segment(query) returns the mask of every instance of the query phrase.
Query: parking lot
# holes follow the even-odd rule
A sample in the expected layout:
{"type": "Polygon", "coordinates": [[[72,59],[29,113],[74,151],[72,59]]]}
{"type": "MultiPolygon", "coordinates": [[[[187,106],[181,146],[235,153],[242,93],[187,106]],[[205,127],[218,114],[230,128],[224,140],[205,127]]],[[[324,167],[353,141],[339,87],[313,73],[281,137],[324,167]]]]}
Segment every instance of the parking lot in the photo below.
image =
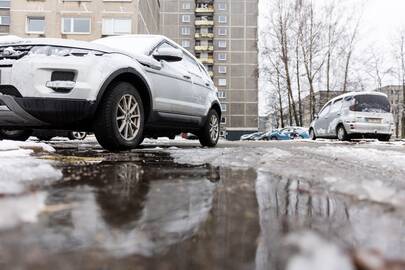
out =
{"type": "Polygon", "coordinates": [[[404,194],[405,146],[403,142],[384,143],[372,141],[341,143],[333,141],[247,142],[221,142],[216,149],[201,148],[195,141],[147,140],[140,149],[118,154],[105,152],[91,136],[83,142],[55,140],[45,145],[32,142],[14,149],[1,149],[0,158],[8,157],[13,164],[25,162],[23,175],[14,189],[2,187],[0,200],[0,269],[278,269],[293,269],[295,262],[310,266],[318,260],[330,259],[331,269],[350,269],[359,258],[356,254],[372,249],[378,251],[378,257],[385,261],[400,260],[405,252],[405,228],[404,194]],[[32,151],[27,157],[22,151],[32,151]]]}

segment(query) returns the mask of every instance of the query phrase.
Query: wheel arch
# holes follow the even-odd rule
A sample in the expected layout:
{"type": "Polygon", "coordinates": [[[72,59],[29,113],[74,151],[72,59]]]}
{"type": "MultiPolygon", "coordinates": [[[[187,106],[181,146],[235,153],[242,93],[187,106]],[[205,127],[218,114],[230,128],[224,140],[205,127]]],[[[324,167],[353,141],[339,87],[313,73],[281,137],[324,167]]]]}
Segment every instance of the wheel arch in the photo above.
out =
{"type": "Polygon", "coordinates": [[[111,86],[119,82],[126,82],[131,84],[138,90],[142,100],[145,111],[145,120],[147,121],[152,114],[153,106],[153,102],[152,95],[149,84],[141,73],[136,70],[136,69],[128,67],[129,68],[123,68],[118,70],[114,72],[104,81],[97,96],[96,104],[98,109],[100,103],[102,99],[109,90],[111,86]]]}
{"type": "Polygon", "coordinates": [[[220,119],[221,119],[222,113],[221,107],[219,103],[220,102],[214,101],[211,105],[210,110],[213,109],[217,112],[220,119]]]}

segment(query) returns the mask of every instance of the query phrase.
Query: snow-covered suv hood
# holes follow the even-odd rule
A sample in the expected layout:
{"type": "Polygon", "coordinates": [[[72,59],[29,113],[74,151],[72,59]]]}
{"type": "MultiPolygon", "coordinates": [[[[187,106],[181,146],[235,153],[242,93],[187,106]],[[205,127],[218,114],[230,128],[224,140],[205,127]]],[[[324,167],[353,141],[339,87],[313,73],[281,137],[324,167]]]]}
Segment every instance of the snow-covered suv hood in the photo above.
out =
{"type": "Polygon", "coordinates": [[[94,50],[107,53],[114,53],[119,52],[112,48],[98,44],[93,43],[84,41],[69,40],[65,39],[49,38],[39,38],[25,39],[17,37],[13,39],[9,38],[5,39],[0,39],[0,46],[16,46],[33,45],[31,46],[39,45],[60,46],[72,48],[77,48],[90,50],[94,50]]]}

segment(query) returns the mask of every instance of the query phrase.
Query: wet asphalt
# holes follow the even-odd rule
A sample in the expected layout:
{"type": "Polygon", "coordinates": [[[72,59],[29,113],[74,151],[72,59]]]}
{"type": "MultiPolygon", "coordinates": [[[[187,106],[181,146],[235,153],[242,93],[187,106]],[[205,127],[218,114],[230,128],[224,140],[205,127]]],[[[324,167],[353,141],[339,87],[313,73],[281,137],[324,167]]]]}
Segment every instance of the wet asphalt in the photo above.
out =
{"type": "MultiPolygon", "coordinates": [[[[214,167],[208,164],[196,166],[176,164],[165,149],[174,146],[187,149],[197,147],[193,143],[179,144],[147,145],[138,150],[120,154],[104,152],[95,142],[80,144],[65,142],[52,142],[58,152],[45,158],[57,160],[56,166],[64,175],[60,181],[37,187],[35,191],[45,191],[48,210],[40,214],[38,222],[31,224],[24,224],[0,232],[0,269],[155,269],[159,270],[174,269],[286,269],[290,257],[295,251],[285,245],[285,238],[296,232],[311,231],[340,246],[349,253],[353,250],[381,245],[385,252],[395,259],[402,258],[405,253],[405,214],[387,205],[357,200],[348,196],[325,192],[309,192],[310,188],[300,189],[300,179],[292,179],[253,169],[242,170],[235,168],[214,167]]],[[[219,147],[231,146],[225,143],[219,147]]]]}

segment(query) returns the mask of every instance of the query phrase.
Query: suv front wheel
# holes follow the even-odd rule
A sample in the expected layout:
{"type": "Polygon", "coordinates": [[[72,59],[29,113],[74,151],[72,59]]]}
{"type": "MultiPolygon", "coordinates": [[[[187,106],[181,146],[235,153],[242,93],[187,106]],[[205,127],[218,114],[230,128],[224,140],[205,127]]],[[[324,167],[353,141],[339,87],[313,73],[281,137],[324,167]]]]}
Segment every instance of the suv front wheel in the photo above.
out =
{"type": "Polygon", "coordinates": [[[134,86],[126,82],[121,82],[110,88],[108,93],[103,98],[100,104],[97,117],[96,117],[94,129],[96,138],[102,147],[111,151],[120,151],[135,148],[142,142],[144,125],[144,111],[142,99],[134,86]]]}
{"type": "Polygon", "coordinates": [[[220,122],[218,113],[213,109],[212,108],[208,114],[206,122],[204,126],[201,130],[199,136],[199,140],[202,146],[213,147],[217,145],[219,139],[220,131],[220,122]]]}

